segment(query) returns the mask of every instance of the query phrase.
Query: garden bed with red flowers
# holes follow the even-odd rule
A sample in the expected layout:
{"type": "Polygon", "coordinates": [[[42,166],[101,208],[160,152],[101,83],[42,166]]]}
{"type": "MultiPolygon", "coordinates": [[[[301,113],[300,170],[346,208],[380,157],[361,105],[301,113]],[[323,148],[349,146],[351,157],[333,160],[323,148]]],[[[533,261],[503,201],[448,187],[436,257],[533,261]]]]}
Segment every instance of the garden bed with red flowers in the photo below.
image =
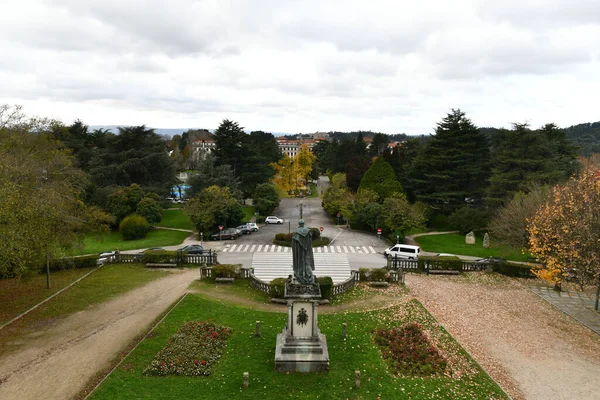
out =
{"type": "Polygon", "coordinates": [[[150,365],[144,371],[144,375],[155,376],[177,375],[182,376],[206,376],[210,375],[213,367],[220,359],[227,342],[233,331],[229,328],[220,326],[208,321],[191,321],[185,323],[170,339],[167,345],[157,353],[150,365]]]}
{"type": "Polygon", "coordinates": [[[445,358],[425,334],[421,326],[417,323],[408,323],[401,327],[395,327],[391,329],[378,329],[374,330],[375,340],[379,347],[383,357],[391,366],[394,374],[405,376],[427,376],[444,375],[448,366],[448,362],[445,358]]]}

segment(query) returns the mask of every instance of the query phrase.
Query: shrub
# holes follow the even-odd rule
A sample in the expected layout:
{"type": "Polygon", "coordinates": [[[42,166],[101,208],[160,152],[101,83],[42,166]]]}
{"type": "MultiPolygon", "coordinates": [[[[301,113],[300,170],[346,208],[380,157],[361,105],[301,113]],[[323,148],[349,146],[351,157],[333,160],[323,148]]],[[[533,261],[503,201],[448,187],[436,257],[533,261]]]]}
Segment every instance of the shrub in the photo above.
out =
{"type": "Polygon", "coordinates": [[[379,329],[375,330],[375,341],[380,348],[383,358],[390,363],[394,373],[400,375],[426,376],[439,375],[443,374],[448,366],[448,362],[439,351],[429,340],[418,323],[409,323],[400,328],[386,329],[379,329]]]}
{"type": "MultiPolygon", "coordinates": [[[[89,268],[93,267],[97,265],[98,255],[85,255],[87,256],[66,257],[57,259],[53,259],[49,261],[49,267],[50,271],[57,271],[65,269],[74,268],[89,268]]],[[[40,269],[40,272],[45,272],[47,266],[43,265],[40,269]]]]}
{"type": "Polygon", "coordinates": [[[462,260],[454,255],[450,257],[419,257],[417,261],[418,261],[418,267],[417,271],[421,272],[425,272],[425,265],[428,260],[430,264],[429,270],[451,270],[462,271],[462,260]]]}
{"type": "Polygon", "coordinates": [[[238,269],[236,265],[228,264],[218,264],[213,266],[212,271],[213,277],[218,278],[234,278],[238,276],[238,269]]]}
{"type": "Polygon", "coordinates": [[[333,282],[332,278],[330,277],[320,277],[316,279],[319,284],[321,293],[321,298],[324,299],[331,299],[332,294],[333,282]]]}
{"type": "Polygon", "coordinates": [[[178,255],[176,251],[156,250],[152,251],[148,250],[143,253],[141,258],[141,262],[145,264],[148,263],[178,263],[178,255]]]}
{"type": "Polygon", "coordinates": [[[122,235],[124,240],[132,240],[144,238],[147,234],[151,228],[146,219],[139,215],[135,214],[131,214],[123,219],[123,220],[120,224],[119,229],[122,235]]]}
{"type": "Polygon", "coordinates": [[[277,233],[275,236],[275,240],[280,241],[286,241],[286,235],[288,234],[282,233],[277,233]]]}
{"type": "Polygon", "coordinates": [[[274,279],[270,282],[269,295],[272,298],[283,298],[284,296],[285,285],[287,280],[287,278],[278,278],[274,279]]]}
{"type": "Polygon", "coordinates": [[[367,268],[359,268],[359,277],[360,281],[369,281],[369,280],[371,269],[367,268]]]}
{"type": "Polygon", "coordinates": [[[389,277],[390,277],[389,272],[387,269],[383,268],[374,268],[376,269],[372,269],[370,274],[369,281],[374,282],[383,282],[388,281],[389,277]]]}
{"type": "Polygon", "coordinates": [[[489,219],[489,213],[485,210],[479,208],[469,207],[463,207],[458,209],[448,217],[448,222],[452,228],[460,231],[464,234],[478,229],[485,228],[489,219]]]}
{"type": "Polygon", "coordinates": [[[312,227],[314,228],[309,228],[310,232],[311,232],[311,236],[313,241],[319,239],[321,235],[319,228],[316,228],[312,227]]]}
{"type": "Polygon", "coordinates": [[[231,335],[231,329],[217,325],[211,322],[203,321],[191,321],[184,324],[170,339],[168,344],[156,354],[155,358],[144,371],[144,375],[155,376],[177,375],[182,376],[207,376],[211,374],[213,368],[221,357],[227,341],[231,335]]]}
{"type": "Polygon", "coordinates": [[[149,224],[155,224],[159,223],[162,219],[162,208],[160,204],[156,199],[151,196],[146,196],[139,202],[136,209],[136,213],[142,216],[147,220],[149,224]]]}

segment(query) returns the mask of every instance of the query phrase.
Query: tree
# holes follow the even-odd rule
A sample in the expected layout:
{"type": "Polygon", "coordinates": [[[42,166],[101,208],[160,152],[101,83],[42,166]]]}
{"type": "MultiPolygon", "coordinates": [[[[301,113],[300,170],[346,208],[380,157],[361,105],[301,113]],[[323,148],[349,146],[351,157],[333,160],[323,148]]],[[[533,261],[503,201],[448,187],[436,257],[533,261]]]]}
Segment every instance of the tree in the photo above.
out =
{"type": "Polygon", "coordinates": [[[243,144],[243,167],[240,174],[241,188],[245,197],[249,197],[254,191],[257,185],[268,182],[272,179],[274,172],[270,165],[271,163],[276,162],[281,159],[282,155],[279,149],[277,142],[272,134],[259,131],[254,131],[244,137],[243,144]]]}
{"type": "Polygon", "coordinates": [[[364,174],[357,191],[370,190],[376,193],[379,197],[379,201],[383,202],[385,198],[392,196],[393,194],[402,192],[402,188],[396,177],[392,167],[382,157],[378,157],[364,174]]]}
{"type": "Polygon", "coordinates": [[[527,124],[513,124],[513,130],[501,130],[496,139],[497,144],[492,153],[492,173],[487,191],[487,203],[493,207],[504,205],[517,191],[526,191],[530,184],[545,184],[554,185],[567,179],[578,167],[573,148],[565,143],[564,135],[553,124],[549,124],[539,130],[531,130],[527,124]]]}
{"type": "Polygon", "coordinates": [[[403,193],[397,193],[392,196],[385,199],[382,205],[383,226],[386,231],[391,232],[395,232],[402,236],[410,229],[415,228],[423,228],[426,219],[424,208],[417,205],[411,205],[408,201],[403,193]]]}
{"type": "Polygon", "coordinates": [[[225,119],[222,122],[214,134],[215,143],[216,147],[214,151],[214,154],[216,158],[216,165],[230,165],[235,175],[236,176],[240,176],[243,157],[243,145],[245,133],[238,123],[225,119]]]}
{"type": "MultiPolygon", "coordinates": [[[[39,118],[29,118],[22,114],[20,108],[0,107],[0,239],[0,277],[8,277],[25,274],[29,271],[36,271],[51,259],[63,255],[82,242],[84,235],[94,229],[107,231],[106,221],[110,219],[107,215],[96,208],[87,207],[81,200],[81,194],[87,178],[83,172],[74,166],[75,161],[69,150],[51,136],[52,126],[58,122],[39,118]]],[[[47,284],[50,287],[49,274],[47,284]]]]}
{"type": "Polygon", "coordinates": [[[151,194],[145,196],[137,205],[136,210],[136,214],[140,215],[146,219],[148,223],[152,225],[157,224],[162,220],[162,208],[160,204],[158,196],[151,194]]]}
{"type": "Polygon", "coordinates": [[[237,226],[245,214],[241,205],[231,193],[229,189],[216,186],[212,186],[203,190],[189,201],[184,208],[184,212],[189,216],[199,232],[209,233],[215,230],[219,225],[224,226],[237,226]]]}
{"type": "Polygon", "coordinates": [[[489,145],[486,137],[466,116],[460,109],[453,109],[437,125],[436,132],[429,142],[422,148],[418,156],[414,161],[411,171],[412,187],[417,199],[448,215],[455,210],[467,204],[479,206],[483,203],[484,191],[489,174],[489,145]]]}
{"type": "Polygon", "coordinates": [[[128,215],[135,213],[139,203],[146,196],[140,185],[132,184],[130,186],[123,188],[119,188],[107,197],[106,209],[110,214],[114,216],[117,225],[128,215]]]}
{"type": "Polygon", "coordinates": [[[361,181],[363,177],[366,172],[370,167],[370,162],[367,158],[363,157],[355,156],[350,161],[346,167],[346,179],[348,187],[354,192],[358,191],[361,181]]]}
{"type": "Polygon", "coordinates": [[[293,166],[293,160],[285,153],[282,158],[277,162],[271,163],[270,165],[275,172],[272,182],[286,193],[290,193],[294,190],[296,182],[296,177],[295,172],[293,166]]]}
{"type": "Polygon", "coordinates": [[[376,133],[373,137],[373,139],[369,148],[369,156],[373,157],[381,155],[386,148],[389,142],[389,136],[381,133],[376,133]]]}
{"type": "Polygon", "coordinates": [[[188,182],[189,187],[186,193],[188,197],[194,197],[203,190],[211,186],[229,187],[231,195],[237,198],[241,198],[242,194],[240,187],[240,179],[236,177],[230,165],[221,165],[217,166],[214,156],[209,154],[204,159],[200,161],[196,173],[189,177],[188,182]]]}
{"type": "Polygon", "coordinates": [[[280,199],[276,189],[274,185],[269,183],[264,183],[256,186],[256,188],[253,197],[253,203],[257,212],[261,215],[269,215],[278,207],[280,203],[280,199]]]}
{"type": "Polygon", "coordinates": [[[517,192],[509,202],[504,206],[496,211],[488,225],[489,234],[495,240],[501,243],[517,248],[523,249],[528,246],[529,236],[527,232],[527,221],[533,217],[546,201],[548,193],[548,186],[531,185],[533,186],[525,192],[517,192]]]}
{"type": "Polygon", "coordinates": [[[528,226],[530,253],[544,263],[543,267],[534,270],[535,274],[541,278],[553,283],[559,288],[562,282],[569,273],[575,273],[581,285],[592,282],[598,286],[596,305],[598,309],[598,295],[600,295],[600,254],[598,250],[600,241],[600,157],[595,157],[590,160],[586,160],[580,174],[572,178],[564,184],[557,185],[551,190],[547,201],[529,221],[528,226]]]}
{"type": "Polygon", "coordinates": [[[293,158],[293,168],[296,181],[296,188],[304,190],[307,189],[307,183],[310,178],[313,164],[316,158],[311,152],[306,144],[302,144],[301,148],[297,155],[293,158]]]}

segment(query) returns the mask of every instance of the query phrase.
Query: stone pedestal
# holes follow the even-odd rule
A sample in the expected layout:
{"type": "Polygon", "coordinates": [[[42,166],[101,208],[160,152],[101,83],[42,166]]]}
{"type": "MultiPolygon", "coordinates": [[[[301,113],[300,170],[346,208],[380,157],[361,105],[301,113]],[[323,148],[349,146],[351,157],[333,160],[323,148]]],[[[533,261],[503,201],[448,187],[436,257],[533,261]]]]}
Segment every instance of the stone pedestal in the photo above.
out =
{"type": "Polygon", "coordinates": [[[316,372],[329,371],[329,357],[325,334],[321,334],[318,325],[318,301],[321,297],[319,285],[303,285],[287,283],[285,289],[285,297],[288,302],[288,316],[286,326],[281,333],[277,335],[275,358],[276,370],[284,372],[316,372]]]}

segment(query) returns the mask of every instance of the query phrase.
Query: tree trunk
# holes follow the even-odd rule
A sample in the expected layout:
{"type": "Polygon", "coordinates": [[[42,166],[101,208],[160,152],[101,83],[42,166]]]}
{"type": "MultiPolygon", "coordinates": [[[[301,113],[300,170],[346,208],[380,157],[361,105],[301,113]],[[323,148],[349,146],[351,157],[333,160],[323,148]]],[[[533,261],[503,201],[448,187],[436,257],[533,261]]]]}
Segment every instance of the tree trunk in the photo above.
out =
{"type": "Polygon", "coordinates": [[[47,289],[50,289],[50,273],[49,262],[49,258],[47,254],[46,255],[46,273],[47,289]]]}
{"type": "Polygon", "coordinates": [[[598,284],[596,294],[594,310],[597,311],[599,310],[600,291],[600,282],[598,282],[598,284]]]}

